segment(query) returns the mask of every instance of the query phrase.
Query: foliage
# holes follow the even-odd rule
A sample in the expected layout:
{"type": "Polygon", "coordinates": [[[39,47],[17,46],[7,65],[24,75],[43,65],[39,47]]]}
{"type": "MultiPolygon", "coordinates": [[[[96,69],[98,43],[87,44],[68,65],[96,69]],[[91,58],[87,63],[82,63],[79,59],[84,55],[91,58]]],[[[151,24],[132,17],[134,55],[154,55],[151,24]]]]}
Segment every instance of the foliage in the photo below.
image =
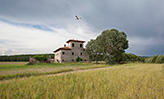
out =
{"type": "Polygon", "coordinates": [[[104,59],[105,59],[107,64],[109,64],[120,63],[121,61],[122,55],[128,47],[128,43],[127,36],[124,32],[120,32],[116,29],[112,29],[110,30],[106,30],[101,33],[102,34],[98,36],[95,40],[91,40],[86,46],[88,55],[91,57],[89,58],[95,58],[93,59],[97,60],[95,56],[102,55],[103,55],[104,59]]]}
{"type": "Polygon", "coordinates": [[[146,61],[149,63],[155,63],[155,61],[158,56],[159,55],[154,55],[156,56],[151,57],[146,61]]]}
{"type": "Polygon", "coordinates": [[[106,60],[108,60],[108,63],[120,63],[120,59],[122,55],[128,47],[128,43],[127,36],[124,32],[119,32],[119,31],[115,29],[110,29],[112,30],[107,30],[103,31],[101,35],[96,38],[99,43],[100,48],[102,48],[102,52],[104,56],[105,55],[106,56],[106,60]],[[113,61],[110,61],[111,60],[113,61]]]}
{"type": "Polygon", "coordinates": [[[122,57],[120,61],[123,63],[128,62],[145,62],[145,58],[144,57],[140,57],[134,54],[130,53],[124,53],[123,52],[122,57]]]}
{"type": "Polygon", "coordinates": [[[76,59],[77,62],[81,62],[82,60],[82,58],[78,57],[76,59]]]}
{"type": "Polygon", "coordinates": [[[147,63],[164,63],[164,55],[159,55],[161,56],[156,55],[147,59],[147,63]]]}
{"type": "Polygon", "coordinates": [[[164,93],[163,95],[164,90],[163,85],[164,87],[164,80],[163,75],[161,70],[163,65],[159,64],[126,64],[122,66],[115,66],[111,68],[100,70],[77,73],[68,74],[55,76],[43,76],[33,77],[21,79],[15,79],[10,82],[0,84],[0,95],[2,99],[13,99],[17,98],[24,99],[58,99],[123,99],[151,99],[155,98],[160,99],[164,99],[164,93]]]}
{"type": "Polygon", "coordinates": [[[35,55],[34,58],[40,62],[46,62],[48,57],[45,55],[35,55]]]}
{"type": "Polygon", "coordinates": [[[90,59],[91,60],[95,60],[96,62],[97,63],[99,62],[97,61],[102,59],[101,50],[100,46],[98,46],[98,44],[97,40],[94,40],[92,39],[87,43],[86,48],[86,52],[88,55],[90,59]]]}
{"type": "Polygon", "coordinates": [[[155,61],[155,63],[164,63],[164,55],[161,55],[157,57],[155,61]]]}
{"type": "MultiPolygon", "coordinates": [[[[31,57],[34,57],[36,55],[43,55],[41,54],[31,54],[27,55],[16,55],[4,56],[0,56],[0,61],[29,61],[30,56],[31,57]]],[[[43,54],[46,55],[48,57],[54,58],[54,54],[43,54]]]]}

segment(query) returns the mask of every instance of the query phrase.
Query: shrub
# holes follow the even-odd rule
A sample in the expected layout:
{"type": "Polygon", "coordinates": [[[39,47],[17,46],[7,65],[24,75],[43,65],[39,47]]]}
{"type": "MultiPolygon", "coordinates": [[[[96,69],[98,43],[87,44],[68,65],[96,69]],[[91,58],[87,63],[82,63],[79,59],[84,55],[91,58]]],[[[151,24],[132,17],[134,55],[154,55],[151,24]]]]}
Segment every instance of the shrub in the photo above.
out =
{"type": "Polygon", "coordinates": [[[157,57],[155,61],[155,63],[164,63],[164,55],[160,55],[162,56],[157,57]]]}
{"type": "Polygon", "coordinates": [[[154,55],[156,56],[151,57],[146,61],[149,63],[155,63],[156,59],[157,59],[158,55],[154,55]]]}
{"type": "Polygon", "coordinates": [[[79,57],[77,57],[76,60],[78,62],[79,62],[83,60],[79,57]]]}
{"type": "Polygon", "coordinates": [[[145,62],[145,58],[144,57],[140,57],[134,54],[130,53],[124,53],[122,54],[121,63],[130,62],[145,62]]]}
{"type": "Polygon", "coordinates": [[[40,55],[42,56],[38,55],[35,55],[34,58],[40,62],[46,62],[48,60],[46,55],[40,55]]]}

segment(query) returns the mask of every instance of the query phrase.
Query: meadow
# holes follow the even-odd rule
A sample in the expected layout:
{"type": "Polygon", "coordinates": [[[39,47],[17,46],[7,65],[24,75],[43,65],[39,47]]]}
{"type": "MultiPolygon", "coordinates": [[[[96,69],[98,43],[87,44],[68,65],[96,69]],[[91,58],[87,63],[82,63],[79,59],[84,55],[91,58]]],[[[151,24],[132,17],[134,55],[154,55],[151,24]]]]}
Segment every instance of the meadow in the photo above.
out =
{"type": "MultiPolygon", "coordinates": [[[[27,77],[22,80],[23,79],[13,79],[12,81],[0,84],[0,98],[4,98],[11,99],[15,98],[20,99],[24,98],[31,99],[35,98],[36,99],[43,99],[47,98],[54,99],[164,99],[164,65],[162,64],[147,64],[135,63],[131,63],[129,64],[119,65],[115,65],[109,68],[103,69],[91,70],[83,72],[79,72],[68,74],[67,74],[52,76],[42,75],[44,76],[37,76],[27,77]]],[[[92,64],[88,64],[88,66],[92,66],[92,64]]]]}
{"type": "Polygon", "coordinates": [[[102,64],[88,63],[53,63],[49,64],[43,63],[31,65],[27,65],[27,62],[0,62],[0,80],[3,80],[17,78],[24,77],[35,76],[44,75],[55,74],[65,72],[80,70],[95,68],[97,68],[108,67],[109,65],[102,64]]]}

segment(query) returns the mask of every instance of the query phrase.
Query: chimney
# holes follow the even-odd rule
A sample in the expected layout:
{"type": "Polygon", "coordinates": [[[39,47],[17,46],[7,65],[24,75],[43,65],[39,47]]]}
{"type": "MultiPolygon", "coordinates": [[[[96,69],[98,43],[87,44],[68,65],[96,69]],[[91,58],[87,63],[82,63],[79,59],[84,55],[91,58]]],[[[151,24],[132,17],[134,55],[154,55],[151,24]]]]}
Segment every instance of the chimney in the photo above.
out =
{"type": "Polygon", "coordinates": [[[66,44],[64,44],[64,47],[66,47],[66,44]]]}

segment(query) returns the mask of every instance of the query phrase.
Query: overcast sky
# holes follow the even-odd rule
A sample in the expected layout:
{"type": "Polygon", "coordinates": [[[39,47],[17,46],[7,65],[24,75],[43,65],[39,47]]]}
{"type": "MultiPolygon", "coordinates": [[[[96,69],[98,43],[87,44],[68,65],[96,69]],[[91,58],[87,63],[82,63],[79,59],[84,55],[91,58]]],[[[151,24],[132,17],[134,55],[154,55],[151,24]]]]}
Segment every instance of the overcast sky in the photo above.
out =
{"type": "Polygon", "coordinates": [[[157,55],[164,54],[164,0],[0,0],[0,55],[26,54],[45,53],[53,53],[54,50],[64,45],[67,40],[72,39],[85,40],[86,42],[97,37],[103,30],[115,28],[126,33],[128,37],[129,43],[129,47],[126,52],[135,54],[140,55],[157,55]],[[76,20],[74,15],[76,15],[82,18],[81,20],[76,20]]]}

